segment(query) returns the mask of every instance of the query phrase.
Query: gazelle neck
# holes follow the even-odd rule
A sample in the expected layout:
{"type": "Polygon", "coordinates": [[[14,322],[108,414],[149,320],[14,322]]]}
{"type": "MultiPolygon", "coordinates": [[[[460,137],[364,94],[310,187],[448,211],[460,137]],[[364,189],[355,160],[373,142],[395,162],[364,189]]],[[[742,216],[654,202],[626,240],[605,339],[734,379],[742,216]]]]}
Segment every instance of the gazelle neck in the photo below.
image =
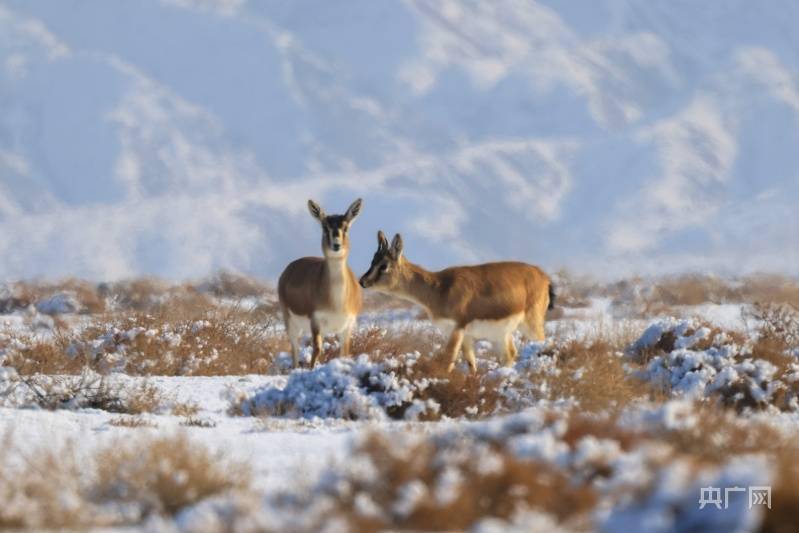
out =
{"type": "Polygon", "coordinates": [[[345,253],[339,256],[325,256],[324,261],[327,272],[332,276],[343,275],[347,268],[347,264],[348,254],[345,253]]]}
{"type": "Polygon", "coordinates": [[[429,271],[420,266],[403,259],[402,258],[401,275],[397,290],[397,295],[425,307],[430,315],[432,309],[436,307],[441,295],[441,284],[437,274],[429,271]]]}

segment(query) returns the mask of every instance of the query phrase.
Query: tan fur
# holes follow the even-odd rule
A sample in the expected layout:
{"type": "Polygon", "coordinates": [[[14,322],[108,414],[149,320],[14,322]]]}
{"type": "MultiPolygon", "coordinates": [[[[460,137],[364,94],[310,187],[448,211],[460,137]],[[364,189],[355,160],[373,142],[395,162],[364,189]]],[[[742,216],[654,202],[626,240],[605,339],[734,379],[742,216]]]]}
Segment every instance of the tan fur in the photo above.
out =
{"type": "Polygon", "coordinates": [[[451,328],[450,338],[445,351],[449,371],[453,368],[462,345],[465,356],[471,367],[475,368],[473,341],[482,334],[493,331],[495,347],[503,353],[505,364],[512,364],[517,354],[512,339],[512,331],[519,327],[528,336],[536,340],[544,340],[544,321],[549,301],[550,278],[538,267],[519,262],[500,262],[469,266],[459,266],[432,273],[406,260],[402,254],[402,237],[396,236],[390,248],[381,231],[378,237],[379,247],[369,271],[361,279],[361,285],[399,296],[415,302],[424,307],[432,321],[438,325],[449,324],[451,328]]]}
{"type": "Polygon", "coordinates": [[[319,219],[323,230],[322,249],[325,257],[305,257],[294,261],[287,266],[279,278],[278,293],[286,330],[291,344],[294,367],[298,366],[298,337],[306,330],[311,331],[313,350],[311,366],[315,364],[322,351],[322,338],[326,335],[337,334],[341,341],[341,355],[349,355],[351,332],[362,306],[361,289],[354,274],[347,264],[349,249],[348,228],[360,209],[360,200],[356,200],[344,216],[326,217],[323,211],[314,203],[309,200],[309,207],[313,216],[319,219]],[[333,230],[336,239],[331,240],[331,228],[338,228],[333,230]],[[335,242],[340,248],[332,250],[335,242]]]}

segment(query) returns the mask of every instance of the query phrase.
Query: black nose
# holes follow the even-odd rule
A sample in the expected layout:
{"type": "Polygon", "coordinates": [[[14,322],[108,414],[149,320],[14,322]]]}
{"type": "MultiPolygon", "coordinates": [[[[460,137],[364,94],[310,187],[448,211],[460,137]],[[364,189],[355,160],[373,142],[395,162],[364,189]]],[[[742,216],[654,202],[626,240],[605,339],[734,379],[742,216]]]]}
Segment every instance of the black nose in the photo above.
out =
{"type": "Polygon", "coordinates": [[[338,244],[333,244],[332,247],[333,251],[340,251],[338,250],[342,247],[338,244]]]}
{"type": "Polygon", "coordinates": [[[364,280],[362,278],[359,282],[359,283],[362,288],[366,288],[366,284],[364,280]]]}

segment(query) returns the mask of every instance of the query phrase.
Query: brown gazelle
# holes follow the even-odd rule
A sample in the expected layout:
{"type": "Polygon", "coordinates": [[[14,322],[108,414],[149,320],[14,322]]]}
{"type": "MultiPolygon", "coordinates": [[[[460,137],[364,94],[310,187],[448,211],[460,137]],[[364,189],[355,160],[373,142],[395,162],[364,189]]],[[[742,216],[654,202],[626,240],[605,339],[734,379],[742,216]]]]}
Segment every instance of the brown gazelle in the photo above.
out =
{"type": "Polygon", "coordinates": [[[461,347],[472,371],[477,369],[473,344],[476,339],[487,339],[494,343],[495,348],[503,352],[505,365],[512,365],[517,353],[511,334],[520,327],[525,335],[536,340],[545,340],[544,322],[547,309],[554,303],[554,287],[547,275],[537,267],[519,262],[502,262],[453,267],[437,272],[431,272],[404,259],[402,237],[397,233],[390,246],[382,230],[378,234],[378,247],[369,269],[360,279],[361,287],[369,287],[410,300],[424,307],[433,323],[449,336],[444,355],[450,372],[455,366],[461,347]]]}
{"type": "Polygon", "coordinates": [[[362,305],[361,290],[354,274],[346,262],[350,247],[348,232],[352,223],[361,211],[362,199],[356,199],[343,215],[327,215],[315,201],[309,199],[308,204],[311,215],[320,222],[322,229],[322,249],[324,257],[305,257],[294,261],[287,266],[279,278],[278,289],[279,299],[287,333],[290,339],[294,367],[298,366],[299,345],[298,338],[305,332],[311,332],[313,350],[311,362],[312,368],[321,353],[323,336],[336,334],[340,337],[341,355],[348,355],[351,331],[362,305]]]}

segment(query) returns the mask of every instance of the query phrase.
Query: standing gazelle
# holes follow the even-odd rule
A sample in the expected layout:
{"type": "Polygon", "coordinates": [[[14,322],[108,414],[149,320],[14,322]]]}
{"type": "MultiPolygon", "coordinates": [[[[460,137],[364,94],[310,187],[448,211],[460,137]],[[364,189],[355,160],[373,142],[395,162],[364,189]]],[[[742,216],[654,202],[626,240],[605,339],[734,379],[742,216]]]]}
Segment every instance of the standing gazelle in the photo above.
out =
{"type": "Polygon", "coordinates": [[[382,230],[378,234],[378,247],[369,269],[360,279],[361,287],[369,287],[410,300],[424,307],[433,323],[450,336],[444,354],[450,372],[454,367],[461,347],[472,371],[477,369],[473,344],[476,339],[488,339],[503,352],[505,365],[512,365],[517,353],[511,334],[520,326],[527,336],[537,340],[545,340],[544,322],[546,312],[554,302],[554,290],[548,276],[537,267],[519,262],[502,262],[453,267],[437,272],[430,272],[404,259],[402,237],[397,233],[390,246],[382,230]]]}
{"type": "Polygon", "coordinates": [[[361,209],[362,201],[358,198],[350,206],[344,215],[326,215],[320,206],[312,200],[307,201],[311,215],[320,222],[322,229],[322,249],[324,257],[305,257],[294,261],[287,266],[279,278],[278,289],[279,299],[287,333],[290,339],[294,367],[298,366],[299,345],[298,338],[304,331],[311,331],[313,351],[311,362],[313,368],[321,352],[323,335],[337,334],[340,340],[342,357],[349,354],[351,331],[362,305],[361,290],[352,271],[346,263],[350,247],[348,231],[361,209]]]}

